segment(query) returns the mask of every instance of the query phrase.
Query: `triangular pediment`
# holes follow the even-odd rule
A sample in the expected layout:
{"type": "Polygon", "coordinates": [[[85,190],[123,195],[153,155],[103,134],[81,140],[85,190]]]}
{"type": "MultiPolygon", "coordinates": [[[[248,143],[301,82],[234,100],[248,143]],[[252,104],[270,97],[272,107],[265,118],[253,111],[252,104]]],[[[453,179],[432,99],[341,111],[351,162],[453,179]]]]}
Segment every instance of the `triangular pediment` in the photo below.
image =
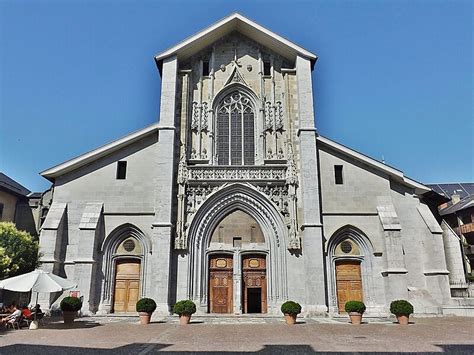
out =
{"type": "Polygon", "coordinates": [[[292,42],[237,13],[234,13],[192,36],[163,52],[155,56],[155,60],[161,71],[163,59],[173,56],[177,56],[180,61],[185,60],[209,46],[230,33],[236,31],[291,61],[295,60],[297,56],[302,56],[309,59],[313,65],[317,59],[317,56],[292,42]]]}

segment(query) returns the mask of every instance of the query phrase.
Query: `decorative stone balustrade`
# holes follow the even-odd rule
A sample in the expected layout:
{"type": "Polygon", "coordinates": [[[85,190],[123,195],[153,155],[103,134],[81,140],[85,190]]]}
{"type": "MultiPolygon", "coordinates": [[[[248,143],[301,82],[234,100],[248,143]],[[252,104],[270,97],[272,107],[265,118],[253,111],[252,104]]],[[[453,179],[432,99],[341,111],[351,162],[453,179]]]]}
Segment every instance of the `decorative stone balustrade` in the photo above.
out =
{"type": "Polygon", "coordinates": [[[187,166],[188,182],[199,181],[199,182],[204,181],[251,181],[255,182],[262,181],[268,182],[269,181],[275,182],[280,181],[284,184],[286,177],[287,166],[237,166],[233,167],[227,166],[187,166]]]}

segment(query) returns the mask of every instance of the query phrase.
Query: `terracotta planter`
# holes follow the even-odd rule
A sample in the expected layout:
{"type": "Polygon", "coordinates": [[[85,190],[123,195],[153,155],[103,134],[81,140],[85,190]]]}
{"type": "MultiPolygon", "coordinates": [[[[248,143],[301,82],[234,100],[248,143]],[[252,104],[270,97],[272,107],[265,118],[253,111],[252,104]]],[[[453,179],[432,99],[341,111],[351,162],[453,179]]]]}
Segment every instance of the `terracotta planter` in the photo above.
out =
{"type": "Polygon", "coordinates": [[[145,325],[150,323],[150,319],[152,314],[151,313],[143,312],[139,312],[140,324],[145,325]]]}
{"type": "Polygon", "coordinates": [[[297,315],[284,314],[285,318],[286,324],[290,325],[294,325],[296,322],[297,315]]]}
{"type": "Polygon", "coordinates": [[[63,320],[65,324],[70,324],[74,322],[75,317],[77,313],[78,312],[72,311],[63,311],[63,320]]]}
{"type": "Polygon", "coordinates": [[[181,315],[180,314],[179,319],[181,325],[185,325],[190,323],[191,315],[181,315]]]}
{"type": "Polygon", "coordinates": [[[360,325],[361,323],[362,318],[362,314],[357,312],[350,312],[349,315],[351,322],[354,325],[360,325]]]}
{"type": "Polygon", "coordinates": [[[397,315],[397,319],[399,324],[402,325],[408,325],[409,323],[409,316],[403,315],[397,315]]]}

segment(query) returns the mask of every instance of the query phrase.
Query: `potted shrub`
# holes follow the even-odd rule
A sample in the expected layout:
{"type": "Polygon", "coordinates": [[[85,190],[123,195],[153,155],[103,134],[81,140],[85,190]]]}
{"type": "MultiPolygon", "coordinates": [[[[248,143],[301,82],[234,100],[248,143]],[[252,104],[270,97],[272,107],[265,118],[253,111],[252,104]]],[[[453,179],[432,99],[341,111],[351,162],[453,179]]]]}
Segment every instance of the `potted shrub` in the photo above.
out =
{"type": "Polygon", "coordinates": [[[413,305],[407,301],[405,300],[395,300],[391,302],[390,307],[390,312],[394,314],[397,318],[399,324],[403,325],[407,325],[409,322],[409,316],[414,312],[413,305]]]}
{"type": "Polygon", "coordinates": [[[347,301],[345,304],[345,310],[349,315],[352,324],[355,325],[359,325],[361,324],[362,316],[366,309],[366,307],[364,303],[360,301],[347,301]]]}
{"type": "Polygon", "coordinates": [[[141,298],[136,304],[136,310],[139,314],[140,320],[140,324],[149,324],[152,313],[154,312],[157,306],[154,300],[150,298],[141,298]]]}
{"type": "Polygon", "coordinates": [[[189,323],[192,315],[196,312],[196,306],[194,302],[190,300],[184,300],[177,302],[173,307],[173,313],[178,314],[180,318],[180,324],[184,325],[189,323]]]}
{"type": "Polygon", "coordinates": [[[73,323],[74,320],[77,313],[82,307],[82,302],[80,298],[68,296],[64,298],[63,298],[61,302],[60,303],[60,308],[62,312],[63,316],[64,323],[67,324],[73,323]]]}
{"type": "Polygon", "coordinates": [[[292,325],[296,323],[296,319],[298,314],[301,313],[301,306],[299,303],[292,301],[288,301],[284,303],[283,303],[281,307],[281,310],[285,317],[286,323],[290,325],[292,325]]]}

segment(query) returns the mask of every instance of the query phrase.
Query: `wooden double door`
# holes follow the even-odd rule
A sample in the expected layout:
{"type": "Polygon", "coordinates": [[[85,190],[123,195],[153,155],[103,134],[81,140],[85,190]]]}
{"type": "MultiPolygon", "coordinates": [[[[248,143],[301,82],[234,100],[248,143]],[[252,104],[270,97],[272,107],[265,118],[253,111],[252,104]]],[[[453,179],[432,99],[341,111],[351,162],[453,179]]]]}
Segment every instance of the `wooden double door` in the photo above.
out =
{"type": "Polygon", "coordinates": [[[120,260],[116,262],[115,286],[113,311],[116,313],[132,312],[136,312],[136,304],[139,299],[140,291],[140,269],[141,265],[139,260],[135,260],[120,260]]]}
{"type": "Polygon", "coordinates": [[[344,260],[336,262],[336,282],[338,305],[339,313],[345,312],[345,303],[348,301],[363,301],[363,297],[360,261],[344,260]]]}
{"type": "MultiPolygon", "coordinates": [[[[233,313],[234,301],[233,276],[234,270],[233,257],[228,255],[212,255],[209,260],[209,313],[233,313]]],[[[267,313],[267,293],[266,270],[266,260],[264,256],[244,256],[242,259],[242,309],[244,313],[267,313]]]]}

